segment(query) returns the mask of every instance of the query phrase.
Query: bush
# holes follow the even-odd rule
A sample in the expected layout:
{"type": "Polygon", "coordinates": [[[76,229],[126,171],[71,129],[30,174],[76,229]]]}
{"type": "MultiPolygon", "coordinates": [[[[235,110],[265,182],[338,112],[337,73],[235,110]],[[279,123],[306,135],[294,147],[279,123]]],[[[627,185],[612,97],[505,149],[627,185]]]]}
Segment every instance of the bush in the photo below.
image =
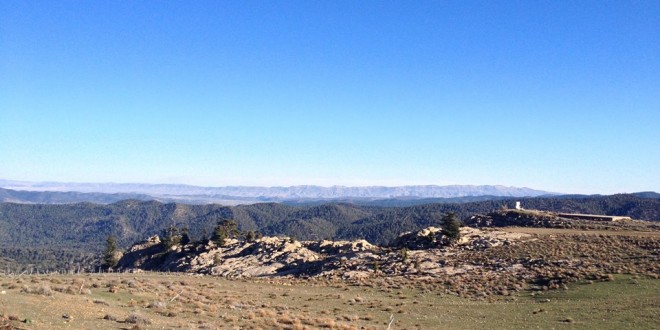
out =
{"type": "Polygon", "coordinates": [[[147,308],[163,309],[167,307],[167,303],[162,301],[153,301],[148,304],[147,308]]]}
{"type": "Polygon", "coordinates": [[[49,285],[43,285],[36,288],[31,288],[27,286],[23,286],[21,290],[21,292],[25,293],[38,295],[49,296],[53,295],[53,292],[49,285]]]}
{"type": "Polygon", "coordinates": [[[151,321],[145,317],[140,315],[136,313],[132,313],[126,318],[124,322],[126,323],[135,324],[151,324],[151,321]]]}

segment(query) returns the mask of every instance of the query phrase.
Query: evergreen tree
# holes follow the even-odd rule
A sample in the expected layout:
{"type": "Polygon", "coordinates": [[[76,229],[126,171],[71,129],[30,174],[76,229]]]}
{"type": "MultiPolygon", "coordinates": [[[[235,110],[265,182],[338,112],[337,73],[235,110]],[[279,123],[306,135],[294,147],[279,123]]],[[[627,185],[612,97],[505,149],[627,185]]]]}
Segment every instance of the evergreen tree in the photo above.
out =
{"type": "Polygon", "coordinates": [[[224,230],[222,226],[219,225],[215,227],[211,240],[213,242],[217,245],[219,246],[223,246],[224,245],[227,238],[227,234],[225,230],[224,230]]]}
{"type": "Polygon", "coordinates": [[[249,231],[245,233],[245,240],[248,242],[254,242],[258,239],[264,236],[258,231],[249,231]]]}
{"type": "Polygon", "coordinates": [[[106,268],[111,268],[117,265],[118,260],[116,255],[117,253],[116,239],[113,235],[109,235],[106,241],[106,247],[103,258],[103,262],[102,266],[106,268]]]}
{"type": "Polygon", "coordinates": [[[450,212],[444,216],[442,220],[443,220],[442,229],[442,234],[450,239],[450,243],[454,242],[460,238],[460,228],[462,224],[457,218],[455,212],[450,212]]]}
{"type": "Polygon", "coordinates": [[[179,232],[179,231],[176,227],[172,226],[171,226],[166,230],[165,230],[161,241],[162,245],[168,250],[175,245],[180,244],[182,239],[182,237],[179,232]]]}
{"type": "Polygon", "coordinates": [[[202,241],[205,245],[207,243],[209,239],[208,232],[207,228],[203,228],[202,230],[201,237],[201,243],[202,241]]]}
{"type": "Polygon", "coordinates": [[[225,244],[226,239],[231,238],[236,238],[239,234],[238,228],[236,222],[233,220],[227,219],[218,223],[214,230],[213,235],[211,239],[216,244],[221,246],[225,244]]]}
{"type": "Polygon", "coordinates": [[[189,244],[191,241],[189,234],[189,229],[186,227],[185,227],[180,230],[180,234],[181,238],[180,240],[180,244],[185,245],[189,244]]]}

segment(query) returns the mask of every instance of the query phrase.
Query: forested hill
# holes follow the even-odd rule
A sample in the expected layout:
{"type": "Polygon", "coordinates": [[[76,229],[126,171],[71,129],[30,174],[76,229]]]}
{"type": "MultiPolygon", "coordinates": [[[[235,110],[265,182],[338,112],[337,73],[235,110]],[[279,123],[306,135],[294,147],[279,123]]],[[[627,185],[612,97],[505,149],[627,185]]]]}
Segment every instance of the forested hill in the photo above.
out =
{"type": "Polygon", "coordinates": [[[448,212],[455,212],[461,218],[498,209],[503,205],[512,206],[515,200],[521,200],[525,208],[557,211],[629,216],[636,219],[660,220],[660,198],[646,198],[624,194],[608,196],[551,198],[534,198],[482,201],[466,203],[442,203],[402,207],[359,206],[351,204],[328,204],[312,206],[294,206],[272,203],[236,206],[168,204],[152,201],[127,200],[107,205],[84,203],[64,205],[0,203],[0,257],[15,257],[16,253],[37,255],[54,250],[97,252],[103,248],[105,239],[111,234],[116,236],[120,246],[125,247],[150,235],[159,233],[171,226],[189,228],[193,240],[210,234],[217,222],[223,219],[234,219],[242,230],[258,230],[267,235],[285,235],[307,240],[331,238],[338,239],[351,239],[364,238],[375,244],[386,244],[403,232],[430,226],[438,226],[442,215],[448,212]],[[15,249],[24,249],[20,253],[15,249]]]}

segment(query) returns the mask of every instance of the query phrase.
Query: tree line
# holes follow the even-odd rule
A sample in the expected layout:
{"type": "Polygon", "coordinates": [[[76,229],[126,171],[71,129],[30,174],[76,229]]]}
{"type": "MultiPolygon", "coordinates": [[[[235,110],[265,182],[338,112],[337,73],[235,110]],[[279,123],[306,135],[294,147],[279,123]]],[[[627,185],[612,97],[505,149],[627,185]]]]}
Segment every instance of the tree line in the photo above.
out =
{"type": "Polygon", "coordinates": [[[579,196],[532,198],[480,201],[465,203],[437,203],[404,207],[390,207],[368,206],[340,203],[306,206],[295,206],[272,203],[245,205],[232,207],[217,205],[189,205],[151,201],[128,200],[108,205],[84,203],[65,205],[52,205],[0,203],[0,263],[35,264],[67,264],[80,261],[89,262],[87,255],[102,255],[107,238],[112,235],[118,248],[123,249],[144,238],[156,234],[177,239],[196,241],[213,237],[217,224],[225,219],[232,219],[241,232],[259,232],[269,236],[283,235],[305,240],[336,239],[365,239],[374,244],[387,245],[403,232],[417,230],[430,226],[442,226],[442,216],[452,211],[459,220],[475,214],[484,214],[498,209],[504,205],[512,207],[516,200],[521,200],[524,208],[554,211],[629,216],[636,219],[660,220],[660,199],[643,197],[627,194],[606,196],[579,196]],[[175,230],[169,236],[164,233],[171,228],[175,230]]]}

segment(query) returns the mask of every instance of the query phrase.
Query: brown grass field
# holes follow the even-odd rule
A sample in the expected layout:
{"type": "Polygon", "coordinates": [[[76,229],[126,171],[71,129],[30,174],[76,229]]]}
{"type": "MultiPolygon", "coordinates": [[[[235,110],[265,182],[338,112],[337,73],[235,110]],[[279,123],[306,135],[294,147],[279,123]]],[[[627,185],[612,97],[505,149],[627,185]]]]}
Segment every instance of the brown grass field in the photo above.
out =
{"type": "Polygon", "coordinates": [[[489,301],[476,301],[449,295],[413,289],[385,289],[369,286],[356,286],[318,281],[290,281],[285,279],[235,280],[214,277],[159,273],[103,274],[0,277],[0,329],[320,329],[441,329],[527,329],[531,328],[610,329],[660,329],[660,280],[618,274],[610,281],[571,284],[569,289],[543,292],[522,291],[512,296],[494,298],[489,301]]]}

